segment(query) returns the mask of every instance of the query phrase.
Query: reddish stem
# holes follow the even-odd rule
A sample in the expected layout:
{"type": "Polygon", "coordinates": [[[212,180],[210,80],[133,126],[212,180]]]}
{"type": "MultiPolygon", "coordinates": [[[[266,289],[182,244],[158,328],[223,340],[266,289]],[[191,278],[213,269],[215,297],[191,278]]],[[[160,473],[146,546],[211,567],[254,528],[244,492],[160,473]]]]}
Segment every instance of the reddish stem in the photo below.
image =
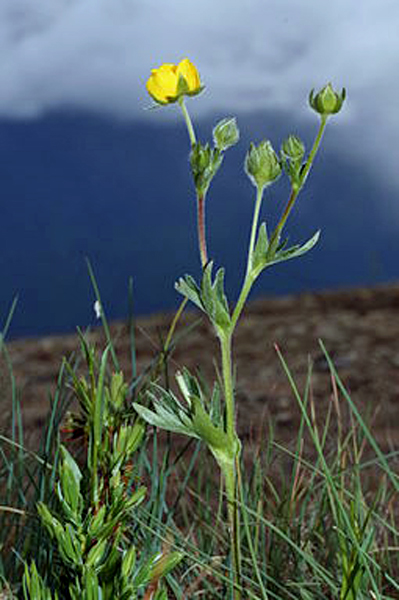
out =
{"type": "Polygon", "coordinates": [[[205,224],[205,195],[197,195],[197,220],[198,234],[199,246],[201,261],[202,268],[206,268],[205,267],[208,261],[206,241],[205,224]]]}

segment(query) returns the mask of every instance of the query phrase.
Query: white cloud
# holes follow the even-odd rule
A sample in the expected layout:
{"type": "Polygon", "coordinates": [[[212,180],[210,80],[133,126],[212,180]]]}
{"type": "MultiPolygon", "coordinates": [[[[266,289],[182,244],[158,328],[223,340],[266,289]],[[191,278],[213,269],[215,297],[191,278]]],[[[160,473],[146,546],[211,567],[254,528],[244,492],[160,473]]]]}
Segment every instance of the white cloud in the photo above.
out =
{"type": "Polygon", "coordinates": [[[200,4],[174,0],[163,3],[158,0],[3,0],[0,9],[0,110],[3,115],[34,114],[58,105],[75,105],[128,115],[136,115],[147,100],[143,86],[151,67],[166,61],[176,61],[186,54],[199,65],[210,90],[203,105],[209,108],[215,104],[246,108],[261,107],[290,107],[313,85],[321,85],[328,79],[347,84],[354,100],[366,89],[376,96],[375,82],[384,83],[395,74],[399,40],[397,34],[399,3],[388,0],[338,0],[334,2],[309,0],[202,0],[200,4]]]}
{"type": "MultiPolygon", "coordinates": [[[[395,0],[300,0],[204,0],[200,2],[148,0],[2,0],[0,7],[0,117],[34,117],[54,108],[74,107],[105,112],[126,118],[142,117],[153,118],[154,113],[142,111],[149,103],[144,86],[151,68],[163,62],[175,62],[187,55],[198,65],[208,89],[204,96],[193,103],[193,111],[248,109],[293,109],[305,118],[304,101],[311,87],[318,87],[330,80],[337,86],[346,85],[349,95],[345,112],[335,123],[344,143],[349,143],[345,129],[354,138],[349,146],[367,154],[369,148],[378,146],[381,157],[385,140],[399,140],[397,56],[399,52],[399,2],[395,0]]],[[[387,160],[392,162],[392,172],[396,172],[397,157],[391,152],[387,160]]],[[[175,111],[164,111],[161,119],[168,119],[175,111]]]]}

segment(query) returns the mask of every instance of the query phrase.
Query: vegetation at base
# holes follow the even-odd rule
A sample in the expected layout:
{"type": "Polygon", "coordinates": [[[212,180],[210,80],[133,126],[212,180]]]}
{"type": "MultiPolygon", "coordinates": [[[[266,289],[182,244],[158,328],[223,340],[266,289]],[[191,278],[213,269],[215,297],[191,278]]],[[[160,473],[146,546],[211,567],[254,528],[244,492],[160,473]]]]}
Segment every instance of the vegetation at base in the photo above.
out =
{"type": "MultiPolygon", "coordinates": [[[[41,599],[110,598],[120,599],[151,598],[230,598],[231,566],[229,555],[229,531],[224,518],[224,492],[212,466],[212,455],[196,440],[186,443],[179,437],[146,430],[131,405],[140,398],[158,381],[166,384],[164,373],[175,347],[173,341],[166,355],[162,350],[144,372],[128,378],[120,370],[111,338],[103,350],[90,346],[85,335],[80,334],[80,352],[61,365],[56,393],[50,399],[50,410],[39,448],[25,449],[20,406],[10,364],[10,377],[13,384],[11,436],[1,435],[0,570],[5,598],[41,599]]],[[[257,599],[386,599],[399,597],[399,478],[392,465],[397,464],[397,453],[383,454],[336,372],[327,352],[323,347],[331,373],[332,388],[329,414],[323,423],[312,398],[312,368],[310,363],[306,389],[298,390],[282,353],[276,355],[287,375],[302,415],[295,441],[287,449],[275,441],[272,424],[242,458],[239,483],[241,515],[242,597],[257,599]],[[370,486],[369,473],[375,475],[370,486]]],[[[134,340],[132,335],[132,365],[136,362],[134,340]]],[[[7,346],[2,345],[3,356],[8,359],[7,346]]]]}

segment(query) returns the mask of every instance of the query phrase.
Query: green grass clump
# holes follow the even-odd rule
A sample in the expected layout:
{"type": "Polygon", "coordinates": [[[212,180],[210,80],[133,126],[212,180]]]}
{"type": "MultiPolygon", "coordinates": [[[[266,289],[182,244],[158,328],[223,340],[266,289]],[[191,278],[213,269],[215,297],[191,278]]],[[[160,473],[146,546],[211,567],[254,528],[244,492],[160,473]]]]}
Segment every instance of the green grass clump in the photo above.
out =
{"type": "MultiPolygon", "coordinates": [[[[89,345],[81,333],[80,357],[62,364],[40,447],[34,451],[25,449],[17,391],[11,369],[13,412],[10,437],[1,436],[1,451],[0,570],[5,597],[31,599],[90,598],[230,598],[231,591],[230,532],[225,519],[224,491],[213,468],[211,455],[197,440],[184,444],[180,438],[148,431],[133,409],[133,400],[143,401],[154,384],[164,379],[165,365],[173,350],[162,352],[145,371],[128,379],[120,370],[111,338],[102,353],[89,345]]],[[[295,442],[287,449],[275,441],[271,424],[267,436],[247,451],[239,466],[240,537],[242,570],[241,597],[257,599],[386,599],[399,597],[398,476],[391,465],[397,456],[383,454],[345,389],[323,347],[330,368],[332,385],[331,408],[324,423],[319,420],[312,397],[312,366],[303,394],[298,390],[283,356],[279,354],[302,415],[295,442]],[[377,480],[370,486],[367,479],[371,469],[377,480]]],[[[134,336],[130,355],[135,365],[134,336]]]]}

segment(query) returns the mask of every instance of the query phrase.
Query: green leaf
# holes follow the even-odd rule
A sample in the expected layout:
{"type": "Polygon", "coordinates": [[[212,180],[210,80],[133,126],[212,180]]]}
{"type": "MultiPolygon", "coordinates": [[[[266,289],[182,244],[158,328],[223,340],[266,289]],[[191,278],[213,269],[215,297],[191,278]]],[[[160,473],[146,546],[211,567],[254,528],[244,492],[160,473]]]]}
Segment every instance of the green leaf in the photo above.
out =
{"type": "Polygon", "coordinates": [[[192,396],[202,397],[202,393],[199,385],[197,379],[193,376],[191,374],[187,368],[183,367],[183,369],[177,372],[175,377],[181,392],[189,407],[191,408],[192,404],[191,400],[192,396]]]}
{"type": "Polygon", "coordinates": [[[131,579],[136,563],[136,550],[135,546],[131,546],[124,554],[122,561],[121,570],[122,576],[127,579],[131,579]]]}
{"type": "Polygon", "coordinates": [[[123,372],[113,372],[110,385],[110,399],[111,403],[115,408],[119,408],[122,406],[127,394],[128,389],[128,385],[124,383],[124,377],[123,372]]]}
{"type": "Polygon", "coordinates": [[[317,231],[307,242],[302,245],[296,245],[292,247],[285,250],[277,251],[271,262],[267,262],[267,266],[292,259],[303,255],[309,251],[315,246],[319,239],[320,235],[320,231],[317,231]]]}
{"type": "Polygon", "coordinates": [[[179,279],[175,284],[175,289],[193,303],[204,312],[204,307],[201,298],[200,290],[195,281],[191,276],[186,274],[183,278],[179,278],[179,279]]]}
{"type": "Polygon", "coordinates": [[[85,563],[87,567],[97,567],[101,562],[105,555],[106,550],[108,541],[107,539],[103,539],[96,543],[90,550],[87,555],[85,559],[85,563]]]}
{"type": "Polygon", "coordinates": [[[65,447],[61,445],[62,462],[60,468],[60,481],[57,486],[57,493],[67,516],[75,521],[80,521],[80,518],[83,506],[83,498],[80,492],[80,482],[82,478],[82,474],[77,464],[71,455],[65,447]]]}
{"type": "Polygon", "coordinates": [[[212,276],[213,263],[211,260],[206,266],[203,272],[201,287],[197,285],[192,277],[188,275],[179,279],[175,286],[176,290],[190,300],[199,308],[206,313],[217,330],[220,329],[223,331],[230,326],[231,321],[228,303],[224,291],[224,269],[220,268],[217,272],[213,283],[212,276]]]}
{"type": "Polygon", "coordinates": [[[211,449],[228,451],[229,444],[227,434],[219,427],[214,425],[210,417],[204,408],[199,398],[193,397],[192,399],[194,411],[193,419],[192,421],[194,430],[198,437],[204,440],[211,449]]]}
{"type": "Polygon", "coordinates": [[[197,437],[192,430],[191,421],[182,411],[172,411],[160,405],[159,401],[155,400],[154,405],[155,412],[137,403],[132,403],[135,409],[142,419],[151,425],[171,432],[180,433],[193,437],[197,437]]]}
{"type": "Polygon", "coordinates": [[[107,509],[105,504],[102,504],[95,515],[91,519],[88,526],[88,532],[91,538],[99,537],[100,531],[103,526],[106,515],[106,511],[107,509]]]}
{"type": "Polygon", "coordinates": [[[260,225],[258,235],[253,254],[252,263],[252,269],[255,271],[262,267],[263,262],[268,250],[269,241],[268,240],[267,230],[266,223],[264,222],[260,225]]]}
{"type": "Polygon", "coordinates": [[[102,356],[96,392],[94,411],[94,423],[93,425],[94,443],[99,449],[102,444],[102,433],[104,422],[103,415],[104,417],[105,402],[104,387],[105,373],[107,364],[108,354],[110,350],[110,346],[108,344],[102,356]]]}
{"type": "Polygon", "coordinates": [[[147,491],[146,486],[142,486],[136,490],[134,494],[133,494],[127,499],[123,500],[124,504],[123,507],[124,513],[128,513],[131,509],[137,507],[145,498],[147,491]]]}
{"type": "Polygon", "coordinates": [[[215,300],[215,313],[214,320],[217,325],[223,330],[231,325],[231,321],[228,303],[224,291],[224,270],[225,269],[221,268],[217,271],[213,287],[213,291],[215,300]]]}
{"type": "Polygon", "coordinates": [[[127,453],[130,455],[136,451],[140,445],[142,441],[144,436],[145,430],[144,422],[140,420],[136,420],[136,421],[133,425],[128,427],[128,436],[127,453]]]}
{"type": "Polygon", "coordinates": [[[106,581],[109,580],[115,576],[115,571],[118,566],[119,569],[120,559],[120,552],[117,547],[120,539],[120,535],[119,537],[115,539],[113,544],[108,554],[107,554],[105,562],[98,569],[101,574],[102,581],[106,581]]]}
{"type": "Polygon", "coordinates": [[[149,581],[150,576],[152,559],[148,559],[144,564],[142,564],[136,572],[133,579],[133,583],[136,588],[140,588],[142,586],[146,585],[149,581]]]}
{"type": "Polygon", "coordinates": [[[63,462],[67,465],[71,472],[75,481],[77,489],[80,487],[80,482],[82,478],[82,474],[78,465],[64,445],[60,445],[60,449],[63,462]]]}
{"type": "Polygon", "coordinates": [[[45,504],[39,501],[37,505],[37,509],[43,523],[51,536],[58,540],[59,537],[63,535],[64,531],[62,524],[53,516],[45,504]]]}
{"type": "Polygon", "coordinates": [[[184,557],[184,553],[177,551],[166,554],[158,554],[153,560],[151,567],[150,576],[150,581],[154,578],[158,579],[165,576],[173,570],[179,563],[184,557]]]}
{"type": "Polygon", "coordinates": [[[37,570],[36,565],[34,561],[32,561],[30,567],[25,562],[25,567],[23,579],[23,591],[25,600],[51,600],[52,596],[50,590],[45,586],[43,581],[37,570]]]}
{"type": "Polygon", "coordinates": [[[93,570],[89,568],[86,572],[84,578],[84,600],[102,600],[103,596],[101,588],[99,585],[98,579],[96,574],[93,570]]]}
{"type": "Polygon", "coordinates": [[[292,259],[303,255],[312,249],[318,241],[320,236],[320,231],[317,231],[307,242],[302,245],[296,245],[286,249],[286,242],[284,242],[279,246],[274,254],[270,257],[264,256],[263,260],[259,260],[259,262],[255,273],[257,277],[263,269],[272,265],[292,259]]]}
{"type": "Polygon", "coordinates": [[[212,286],[212,273],[213,263],[211,260],[207,265],[204,270],[203,275],[201,286],[201,298],[205,311],[213,322],[214,318],[215,304],[212,286]]]}

